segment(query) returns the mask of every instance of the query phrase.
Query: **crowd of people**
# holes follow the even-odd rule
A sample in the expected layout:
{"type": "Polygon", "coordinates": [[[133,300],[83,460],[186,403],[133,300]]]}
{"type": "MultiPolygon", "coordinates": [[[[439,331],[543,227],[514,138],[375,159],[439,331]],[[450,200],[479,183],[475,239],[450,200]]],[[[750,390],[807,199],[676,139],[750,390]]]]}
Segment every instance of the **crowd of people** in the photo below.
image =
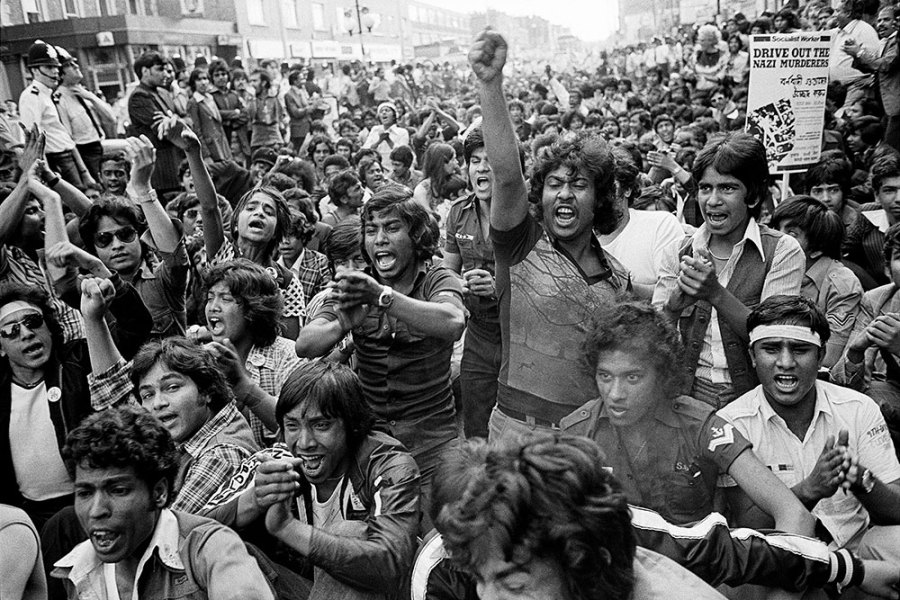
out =
{"type": "Polygon", "coordinates": [[[495,30],[482,31],[469,50],[467,69],[414,65],[317,71],[313,65],[197,59],[193,68],[150,50],[134,60],[135,84],[113,106],[85,88],[78,60],[64,49],[36,40],[26,58],[32,81],[0,122],[0,598],[430,599],[740,598],[786,592],[900,599],[900,67],[897,7],[874,0],[843,0],[838,8],[813,0],[802,7],[791,0],[778,13],[744,17],[600,54],[591,69],[529,69],[495,30]],[[748,35],[828,30],[833,40],[821,159],[784,185],[770,174],[763,142],[743,132],[749,82],[748,35]]]}

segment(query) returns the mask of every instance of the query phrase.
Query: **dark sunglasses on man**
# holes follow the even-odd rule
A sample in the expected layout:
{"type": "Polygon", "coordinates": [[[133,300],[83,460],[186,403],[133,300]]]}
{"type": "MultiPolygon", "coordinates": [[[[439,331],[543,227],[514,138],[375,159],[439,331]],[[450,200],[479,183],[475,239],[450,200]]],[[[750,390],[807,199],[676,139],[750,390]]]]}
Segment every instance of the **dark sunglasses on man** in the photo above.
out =
{"type": "Polygon", "coordinates": [[[30,313],[17,322],[10,323],[0,328],[0,338],[9,339],[18,339],[21,333],[21,328],[23,325],[33,332],[44,324],[44,316],[40,313],[30,313]]]}
{"type": "Polygon", "coordinates": [[[125,243],[129,243],[135,240],[137,233],[135,229],[131,227],[125,227],[112,232],[104,232],[96,234],[94,240],[94,244],[96,248],[105,248],[111,244],[114,237],[125,243]]]}

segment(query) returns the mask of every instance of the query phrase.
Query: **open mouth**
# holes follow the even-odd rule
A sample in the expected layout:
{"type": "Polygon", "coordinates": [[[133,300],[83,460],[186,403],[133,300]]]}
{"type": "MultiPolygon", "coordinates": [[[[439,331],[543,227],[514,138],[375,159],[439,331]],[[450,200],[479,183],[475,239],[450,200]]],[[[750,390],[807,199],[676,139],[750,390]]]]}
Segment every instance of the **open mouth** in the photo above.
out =
{"type": "Polygon", "coordinates": [[[265,228],[265,221],[258,219],[251,219],[247,224],[248,228],[261,230],[265,228]]]}
{"type": "Polygon", "coordinates": [[[487,190],[491,188],[491,181],[489,177],[485,176],[478,176],[475,180],[475,185],[476,189],[480,191],[487,190]]]}
{"type": "Polygon", "coordinates": [[[323,466],[325,455],[309,455],[307,456],[300,456],[302,467],[305,473],[308,477],[313,477],[319,474],[323,466]]]}
{"type": "Polygon", "coordinates": [[[799,380],[796,376],[790,375],[775,375],[773,380],[777,390],[782,393],[787,394],[795,392],[798,388],[799,384],[799,380]]]}
{"type": "Polygon", "coordinates": [[[90,537],[92,544],[97,552],[101,554],[110,554],[114,549],[117,542],[121,536],[117,533],[107,530],[101,530],[92,530],[90,537]]]}
{"type": "Polygon", "coordinates": [[[577,221],[577,213],[572,207],[566,206],[560,206],[554,211],[555,220],[560,226],[565,227],[572,225],[577,221]]]}
{"type": "Polygon", "coordinates": [[[33,358],[37,358],[41,356],[43,352],[44,348],[43,344],[39,342],[27,346],[22,352],[26,357],[33,358]]]}
{"type": "Polygon", "coordinates": [[[380,271],[387,271],[394,267],[396,263],[396,258],[393,254],[385,252],[377,252],[375,255],[375,266],[380,271]]]}
{"type": "Polygon", "coordinates": [[[226,328],[223,321],[216,317],[208,317],[207,320],[208,328],[211,334],[216,337],[224,337],[226,328]]]}
{"type": "Polygon", "coordinates": [[[720,225],[726,222],[728,216],[726,214],[716,213],[707,213],[706,218],[710,225],[720,225]]]}

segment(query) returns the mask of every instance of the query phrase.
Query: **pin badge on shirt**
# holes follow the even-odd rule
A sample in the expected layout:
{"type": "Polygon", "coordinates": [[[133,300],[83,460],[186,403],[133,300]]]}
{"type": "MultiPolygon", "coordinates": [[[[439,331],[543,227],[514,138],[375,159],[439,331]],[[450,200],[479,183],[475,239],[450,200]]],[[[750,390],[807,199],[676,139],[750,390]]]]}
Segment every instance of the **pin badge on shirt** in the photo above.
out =
{"type": "Polygon", "coordinates": [[[50,402],[58,402],[61,398],[61,389],[57,387],[53,387],[48,390],[48,398],[50,402]]]}

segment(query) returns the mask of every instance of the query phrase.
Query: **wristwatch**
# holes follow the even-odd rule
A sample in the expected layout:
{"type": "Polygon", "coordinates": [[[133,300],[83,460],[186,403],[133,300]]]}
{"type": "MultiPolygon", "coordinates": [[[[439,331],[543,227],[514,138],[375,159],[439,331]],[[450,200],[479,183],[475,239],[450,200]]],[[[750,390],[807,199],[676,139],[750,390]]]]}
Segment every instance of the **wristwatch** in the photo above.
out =
{"type": "Polygon", "coordinates": [[[394,299],[393,290],[390,286],[383,286],[382,290],[378,298],[378,305],[380,308],[387,309],[392,305],[394,299]]]}
{"type": "Polygon", "coordinates": [[[853,493],[859,495],[867,495],[875,488],[876,478],[869,468],[865,468],[856,482],[850,488],[853,493]]]}

